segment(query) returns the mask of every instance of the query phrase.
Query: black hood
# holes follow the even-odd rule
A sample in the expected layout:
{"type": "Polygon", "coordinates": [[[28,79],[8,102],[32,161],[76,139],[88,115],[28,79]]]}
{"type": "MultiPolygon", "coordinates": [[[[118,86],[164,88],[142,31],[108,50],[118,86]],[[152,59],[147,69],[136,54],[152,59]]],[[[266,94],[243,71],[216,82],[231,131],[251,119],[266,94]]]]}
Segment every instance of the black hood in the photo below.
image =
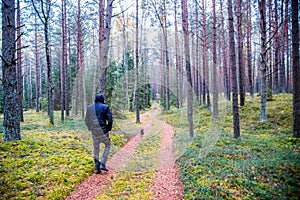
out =
{"type": "Polygon", "coordinates": [[[97,94],[95,97],[95,103],[98,103],[96,102],[100,103],[104,103],[104,96],[101,94],[97,94]]]}

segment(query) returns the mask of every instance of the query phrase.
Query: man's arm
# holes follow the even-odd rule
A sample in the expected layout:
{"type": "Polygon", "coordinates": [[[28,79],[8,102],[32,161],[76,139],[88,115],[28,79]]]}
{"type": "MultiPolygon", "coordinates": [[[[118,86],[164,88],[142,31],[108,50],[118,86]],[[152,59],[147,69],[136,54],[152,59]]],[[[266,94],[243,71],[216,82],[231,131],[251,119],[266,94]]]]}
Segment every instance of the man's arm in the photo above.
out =
{"type": "Polygon", "coordinates": [[[113,130],[112,129],[113,122],[112,115],[110,111],[109,107],[107,107],[106,114],[108,122],[108,127],[107,125],[108,131],[109,131],[113,130]]]}

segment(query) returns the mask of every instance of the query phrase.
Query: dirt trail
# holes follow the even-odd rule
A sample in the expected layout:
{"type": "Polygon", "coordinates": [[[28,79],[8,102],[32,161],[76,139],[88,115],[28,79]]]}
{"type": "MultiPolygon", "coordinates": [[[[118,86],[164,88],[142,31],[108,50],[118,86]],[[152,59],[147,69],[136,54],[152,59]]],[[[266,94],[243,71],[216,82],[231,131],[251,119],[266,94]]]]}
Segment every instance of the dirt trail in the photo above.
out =
{"type": "MultiPolygon", "coordinates": [[[[172,150],[172,144],[174,132],[172,127],[166,123],[155,118],[158,111],[157,107],[141,115],[141,121],[145,136],[151,132],[153,125],[159,124],[163,125],[162,134],[161,148],[159,156],[159,163],[154,184],[151,188],[155,195],[155,199],[173,199],[175,200],[182,199],[183,190],[182,189],[182,184],[179,180],[178,173],[175,163],[175,156],[172,150]]],[[[126,163],[130,158],[135,149],[144,138],[140,134],[136,134],[133,138],[128,141],[122,148],[109,159],[106,165],[110,170],[107,172],[102,171],[101,174],[93,174],[84,181],[67,197],[64,199],[71,200],[88,200],[95,199],[102,191],[104,187],[112,182],[114,176],[126,163]]]]}

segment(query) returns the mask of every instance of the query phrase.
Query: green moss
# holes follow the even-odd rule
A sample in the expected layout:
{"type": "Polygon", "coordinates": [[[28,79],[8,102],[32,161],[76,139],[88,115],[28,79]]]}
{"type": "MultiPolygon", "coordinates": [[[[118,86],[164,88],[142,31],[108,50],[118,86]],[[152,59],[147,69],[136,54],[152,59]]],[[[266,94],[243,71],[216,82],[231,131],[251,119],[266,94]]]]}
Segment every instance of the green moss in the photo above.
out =
{"type": "MultiPolygon", "coordinates": [[[[83,120],[77,119],[66,119],[65,122],[60,122],[57,116],[56,126],[47,126],[48,122],[46,115],[29,110],[24,113],[25,121],[21,126],[21,133],[23,139],[19,141],[9,142],[0,141],[0,199],[36,199],[40,198],[49,199],[61,199],[69,194],[80,182],[93,173],[94,167],[92,152],[92,142],[89,131],[86,128],[83,120]]],[[[122,134],[116,134],[111,136],[113,147],[113,151],[111,155],[121,147],[128,139],[122,134]]]]}
{"type": "MultiPolygon", "coordinates": [[[[218,124],[218,129],[221,133],[215,143],[211,142],[209,147],[205,143],[214,125],[211,123],[207,113],[202,107],[198,109],[199,120],[195,125],[195,129],[198,133],[191,143],[180,149],[182,153],[179,159],[179,164],[181,171],[181,177],[184,184],[185,199],[197,199],[201,197],[209,199],[296,199],[299,193],[300,171],[300,161],[299,157],[300,147],[300,140],[292,137],[292,95],[288,94],[272,95],[272,100],[267,103],[268,122],[259,122],[259,114],[260,110],[259,97],[252,99],[247,99],[245,106],[240,107],[241,138],[238,140],[233,139],[232,117],[232,113],[229,109],[223,117],[223,124],[218,124]]],[[[182,125],[178,127],[178,122],[182,115],[173,114],[171,121],[176,122],[172,124],[182,130],[182,125]]],[[[181,135],[178,132],[175,138],[177,142],[183,137],[188,135],[188,131],[182,131],[181,135]]]]}

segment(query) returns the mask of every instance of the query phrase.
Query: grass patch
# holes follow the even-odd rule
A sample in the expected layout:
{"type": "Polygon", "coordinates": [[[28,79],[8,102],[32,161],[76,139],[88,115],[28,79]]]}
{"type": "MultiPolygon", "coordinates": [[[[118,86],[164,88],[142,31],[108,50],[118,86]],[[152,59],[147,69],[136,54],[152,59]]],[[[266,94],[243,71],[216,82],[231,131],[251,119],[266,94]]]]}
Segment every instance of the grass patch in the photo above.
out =
{"type": "MultiPolygon", "coordinates": [[[[246,105],[240,108],[241,139],[235,140],[233,137],[232,122],[232,113],[229,109],[223,117],[224,123],[220,125],[217,129],[219,136],[214,142],[207,142],[207,138],[214,133],[209,114],[201,106],[196,115],[201,118],[195,126],[197,133],[195,137],[186,147],[178,160],[181,171],[181,177],[184,184],[185,199],[294,199],[298,199],[300,179],[300,139],[292,138],[292,95],[286,94],[280,95],[273,95],[273,100],[267,103],[268,122],[263,123],[259,122],[259,114],[260,110],[259,97],[252,99],[247,99],[246,105]]],[[[177,113],[169,114],[173,117],[167,118],[169,122],[178,127],[181,116],[177,113]]],[[[184,136],[188,138],[188,131],[184,132],[181,126],[175,137],[177,144],[184,136]]]]}
{"type": "MultiPolygon", "coordinates": [[[[82,181],[94,172],[94,166],[92,152],[93,148],[90,133],[85,126],[84,121],[80,119],[67,119],[62,123],[58,117],[60,114],[56,113],[55,126],[48,125],[48,117],[43,113],[35,113],[32,109],[24,113],[25,122],[21,124],[21,130],[22,140],[18,141],[8,142],[0,141],[0,199],[36,199],[40,198],[49,199],[61,199],[66,196],[82,181]]],[[[112,134],[111,138],[113,146],[111,155],[127,141],[123,134],[112,134]]]]}

